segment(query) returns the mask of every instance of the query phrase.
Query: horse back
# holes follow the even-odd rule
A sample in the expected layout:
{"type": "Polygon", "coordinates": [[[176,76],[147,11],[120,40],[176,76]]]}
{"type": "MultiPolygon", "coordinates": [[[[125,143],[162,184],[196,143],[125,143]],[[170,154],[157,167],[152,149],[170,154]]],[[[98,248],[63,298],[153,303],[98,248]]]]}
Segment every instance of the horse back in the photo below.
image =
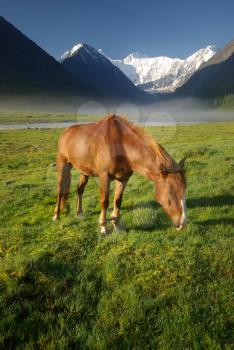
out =
{"type": "Polygon", "coordinates": [[[60,138],[58,147],[60,153],[64,155],[69,163],[70,162],[78,171],[90,176],[97,176],[102,172],[107,172],[114,177],[123,175],[131,171],[131,167],[126,152],[125,142],[126,136],[129,136],[126,129],[119,118],[114,116],[108,116],[96,123],[76,125],[66,128],[60,138]]]}

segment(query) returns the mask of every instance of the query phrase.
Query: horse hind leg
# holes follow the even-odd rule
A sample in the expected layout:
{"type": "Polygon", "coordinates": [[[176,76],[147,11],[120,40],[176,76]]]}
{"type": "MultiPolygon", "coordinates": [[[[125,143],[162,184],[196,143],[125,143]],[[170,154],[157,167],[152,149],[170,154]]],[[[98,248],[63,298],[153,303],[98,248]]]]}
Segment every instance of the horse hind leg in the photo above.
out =
{"type": "Polygon", "coordinates": [[[66,161],[65,157],[60,156],[57,160],[58,183],[58,192],[56,208],[55,208],[53,220],[57,220],[59,217],[61,209],[62,210],[65,208],[69,193],[71,180],[71,171],[72,165],[66,161]]]}
{"type": "Polygon", "coordinates": [[[80,175],[79,184],[77,186],[77,215],[82,216],[83,212],[82,203],[82,199],[85,187],[88,181],[89,177],[89,176],[81,174],[80,175]]]}
{"type": "Polygon", "coordinates": [[[108,173],[104,173],[100,175],[99,174],[100,188],[100,197],[101,211],[99,219],[100,230],[103,235],[107,234],[107,228],[106,219],[106,215],[109,204],[109,197],[110,179],[108,173]]]}

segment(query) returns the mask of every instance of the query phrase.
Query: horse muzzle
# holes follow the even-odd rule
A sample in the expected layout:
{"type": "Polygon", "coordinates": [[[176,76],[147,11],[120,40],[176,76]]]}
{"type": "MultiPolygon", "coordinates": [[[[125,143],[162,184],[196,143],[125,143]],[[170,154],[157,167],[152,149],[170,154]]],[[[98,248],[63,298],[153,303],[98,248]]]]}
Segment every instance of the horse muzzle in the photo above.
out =
{"type": "Polygon", "coordinates": [[[177,231],[178,229],[178,231],[184,229],[187,225],[187,218],[181,218],[183,219],[179,218],[179,220],[177,216],[176,218],[172,219],[173,224],[177,231]]]}
{"type": "Polygon", "coordinates": [[[187,222],[186,221],[183,223],[181,223],[177,226],[175,226],[176,230],[178,230],[178,231],[183,229],[187,226],[187,222]]]}

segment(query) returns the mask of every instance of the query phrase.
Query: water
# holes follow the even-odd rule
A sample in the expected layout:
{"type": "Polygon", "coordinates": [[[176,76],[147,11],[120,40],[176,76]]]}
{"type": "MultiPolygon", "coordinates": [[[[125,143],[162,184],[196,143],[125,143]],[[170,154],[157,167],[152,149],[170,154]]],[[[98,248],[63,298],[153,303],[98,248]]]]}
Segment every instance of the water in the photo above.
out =
{"type": "MultiPolygon", "coordinates": [[[[233,115],[225,115],[220,116],[214,115],[208,117],[205,115],[204,117],[200,116],[192,117],[193,118],[185,117],[174,117],[168,114],[158,117],[151,117],[153,116],[146,117],[142,117],[138,119],[134,119],[130,117],[128,119],[133,122],[139,125],[147,127],[148,126],[174,126],[182,124],[182,125],[215,122],[223,122],[234,121],[233,115]]],[[[91,123],[91,121],[88,122],[84,121],[67,121],[65,122],[44,122],[26,123],[4,124],[0,124],[0,130],[9,129],[47,129],[60,128],[64,128],[68,127],[72,125],[87,124],[91,123]]]]}

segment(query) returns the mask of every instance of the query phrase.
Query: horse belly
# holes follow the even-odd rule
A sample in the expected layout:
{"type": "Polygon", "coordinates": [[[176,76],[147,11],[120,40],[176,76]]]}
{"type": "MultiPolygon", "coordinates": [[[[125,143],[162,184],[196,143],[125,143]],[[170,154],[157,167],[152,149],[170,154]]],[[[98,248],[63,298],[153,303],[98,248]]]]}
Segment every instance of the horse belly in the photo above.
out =
{"type": "Polygon", "coordinates": [[[121,181],[125,179],[126,179],[130,178],[128,177],[131,176],[132,172],[131,170],[125,171],[120,171],[122,170],[115,172],[114,174],[110,174],[112,178],[117,180],[121,181]]]}
{"type": "Polygon", "coordinates": [[[80,173],[87,176],[97,177],[98,175],[97,171],[94,171],[94,169],[90,167],[86,166],[84,166],[77,164],[79,165],[75,166],[75,169],[80,173]]]}
{"type": "Polygon", "coordinates": [[[127,177],[132,173],[132,169],[130,167],[128,163],[122,160],[122,162],[115,162],[111,164],[109,172],[111,176],[115,179],[119,180],[123,179],[127,177]]]}
{"type": "Polygon", "coordinates": [[[87,147],[81,147],[81,143],[74,148],[74,149],[69,152],[68,157],[69,161],[77,171],[85,175],[90,176],[98,176],[95,161],[92,155],[92,153],[90,149],[86,146],[87,147]]]}

